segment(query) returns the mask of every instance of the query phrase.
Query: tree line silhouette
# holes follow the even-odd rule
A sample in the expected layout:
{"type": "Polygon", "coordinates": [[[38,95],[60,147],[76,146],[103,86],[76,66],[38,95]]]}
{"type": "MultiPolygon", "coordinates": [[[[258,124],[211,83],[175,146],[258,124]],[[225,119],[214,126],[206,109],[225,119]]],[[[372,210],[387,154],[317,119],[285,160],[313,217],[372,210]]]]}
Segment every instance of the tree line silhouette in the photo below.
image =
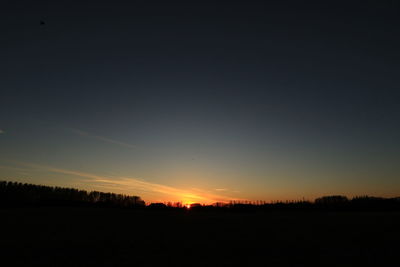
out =
{"type": "Polygon", "coordinates": [[[180,202],[152,203],[145,207],[149,209],[160,210],[175,209],[199,211],[213,210],[224,211],[240,211],[293,210],[315,210],[319,211],[323,210],[332,211],[338,210],[343,211],[392,211],[396,210],[400,211],[400,197],[389,198],[366,196],[359,196],[349,199],[346,196],[336,195],[326,196],[318,198],[313,201],[299,200],[289,201],[277,201],[269,202],[258,200],[254,201],[244,200],[233,200],[227,203],[221,202],[217,202],[211,205],[204,205],[199,203],[195,203],[188,205],[184,205],[180,202]]]}
{"type": "Polygon", "coordinates": [[[145,202],[140,197],[111,193],[107,193],[95,191],[89,192],[81,190],[70,188],[55,187],[14,182],[0,181],[0,205],[63,205],[84,206],[97,205],[95,206],[129,207],[137,207],[144,206],[145,202]]]}
{"type": "Polygon", "coordinates": [[[349,199],[345,196],[337,195],[320,197],[311,202],[305,200],[268,202],[259,200],[255,201],[241,200],[233,200],[227,203],[219,202],[209,205],[205,205],[198,203],[193,203],[185,206],[182,202],[152,203],[146,206],[145,202],[138,196],[131,196],[119,194],[94,191],[89,192],[72,188],[68,188],[56,187],[15,182],[0,181],[0,206],[42,205],[61,206],[90,206],[113,207],[139,207],[151,210],[183,210],[204,211],[211,210],[248,211],[271,210],[347,210],[351,211],[360,210],[379,210],[383,211],[392,210],[400,210],[400,197],[390,198],[363,196],[359,196],[349,199]]]}

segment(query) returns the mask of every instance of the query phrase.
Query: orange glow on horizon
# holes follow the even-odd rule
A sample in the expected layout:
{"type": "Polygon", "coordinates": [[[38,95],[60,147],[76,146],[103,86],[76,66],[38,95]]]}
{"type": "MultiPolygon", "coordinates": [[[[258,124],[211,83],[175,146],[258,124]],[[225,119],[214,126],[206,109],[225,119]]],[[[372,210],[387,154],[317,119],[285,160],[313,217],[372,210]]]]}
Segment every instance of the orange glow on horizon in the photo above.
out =
{"type": "Polygon", "coordinates": [[[19,162],[22,166],[47,172],[73,176],[82,178],[79,182],[85,186],[87,190],[93,190],[106,191],[124,194],[134,195],[138,195],[147,202],[179,202],[189,204],[194,203],[211,204],[217,202],[228,202],[233,199],[240,199],[236,197],[229,196],[224,193],[210,189],[199,189],[193,188],[187,189],[161,184],[153,182],[149,182],[139,178],[115,176],[111,175],[102,175],[70,169],[64,169],[51,166],[19,162]],[[164,197],[154,198],[155,195],[164,197]],[[153,201],[157,199],[159,201],[153,201]]]}

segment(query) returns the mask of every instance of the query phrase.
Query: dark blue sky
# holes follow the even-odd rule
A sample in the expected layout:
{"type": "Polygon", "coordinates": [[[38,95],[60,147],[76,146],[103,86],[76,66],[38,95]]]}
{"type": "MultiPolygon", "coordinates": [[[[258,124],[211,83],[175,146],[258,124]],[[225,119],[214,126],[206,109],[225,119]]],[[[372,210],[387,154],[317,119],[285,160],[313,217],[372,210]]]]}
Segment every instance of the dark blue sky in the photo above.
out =
{"type": "Polygon", "coordinates": [[[212,201],[231,198],[266,199],[312,197],[323,194],[348,194],[395,195],[399,193],[400,79],[400,5],[395,1],[217,1],[117,1],[6,1],[1,5],[0,124],[0,178],[117,191],[140,194],[152,200],[212,201]]]}

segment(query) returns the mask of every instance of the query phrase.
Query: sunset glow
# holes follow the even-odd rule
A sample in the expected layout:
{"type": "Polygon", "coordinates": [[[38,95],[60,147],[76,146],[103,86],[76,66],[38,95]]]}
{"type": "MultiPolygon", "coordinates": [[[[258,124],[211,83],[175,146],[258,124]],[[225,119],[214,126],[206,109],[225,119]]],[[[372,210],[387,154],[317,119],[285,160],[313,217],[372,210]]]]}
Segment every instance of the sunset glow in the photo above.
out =
{"type": "Polygon", "coordinates": [[[2,266],[94,266],[183,266],[187,267],[256,266],[292,267],[375,266],[393,266],[392,262],[399,262],[400,218],[400,0],[301,1],[297,0],[179,0],[175,1],[83,0],[6,0],[1,2],[0,81],[0,217],[0,246],[2,266]]]}
{"type": "Polygon", "coordinates": [[[107,1],[92,8],[81,8],[87,2],[66,3],[57,1],[24,4],[8,0],[6,5],[15,6],[15,15],[2,15],[11,26],[5,26],[1,45],[4,78],[0,79],[0,179],[142,196],[146,202],[216,203],[234,200],[265,201],[311,199],[324,195],[338,194],[351,197],[358,195],[398,196],[400,185],[399,137],[400,133],[400,83],[397,62],[394,58],[398,54],[397,14],[391,22],[375,13],[385,10],[384,5],[368,10],[367,3],[356,10],[363,14],[338,16],[335,12],[348,12],[342,8],[322,8],[317,12],[298,1],[293,4],[286,4],[280,1],[256,1],[252,3],[204,3],[192,5],[187,0],[184,5],[163,1],[159,6],[139,1],[122,1],[119,5],[107,1]],[[112,12],[106,23],[104,13],[112,12]]]}

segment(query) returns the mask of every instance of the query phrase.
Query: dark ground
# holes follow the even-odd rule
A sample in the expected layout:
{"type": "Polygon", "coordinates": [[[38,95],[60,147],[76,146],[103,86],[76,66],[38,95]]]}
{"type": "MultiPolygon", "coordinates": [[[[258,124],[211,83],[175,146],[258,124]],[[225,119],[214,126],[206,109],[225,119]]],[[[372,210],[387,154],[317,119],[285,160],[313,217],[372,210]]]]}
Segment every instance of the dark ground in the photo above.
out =
{"type": "Polygon", "coordinates": [[[400,212],[342,212],[298,211],[249,212],[245,213],[209,211],[169,211],[86,208],[60,208],[39,207],[35,208],[0,208],[0,223],[1,235],[0,240],[1,266],[23,265],[28,266],[395,266],[389,263],[398,261],[400,233],[400,212]]]}

